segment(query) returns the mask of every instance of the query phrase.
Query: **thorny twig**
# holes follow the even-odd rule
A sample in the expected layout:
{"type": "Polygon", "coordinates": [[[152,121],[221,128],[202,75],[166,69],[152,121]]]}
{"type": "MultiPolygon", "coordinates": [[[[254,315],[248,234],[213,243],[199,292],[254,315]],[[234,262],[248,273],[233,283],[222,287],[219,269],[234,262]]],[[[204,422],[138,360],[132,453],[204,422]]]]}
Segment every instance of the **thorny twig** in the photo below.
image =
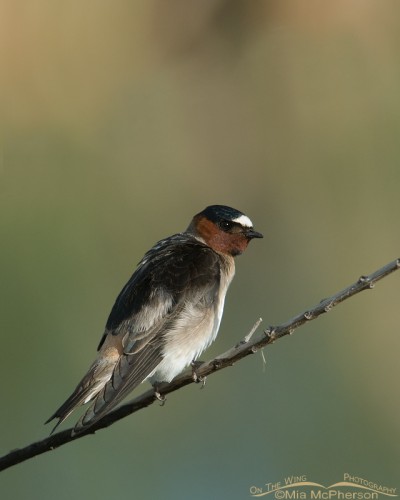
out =
{"type": "MultiPolygon", "coordinates": [[[[257,321],[249,333],[237,344],[226,352],[209,361],[202,364],[196,368],[196,376],[203,378],[223,369],[273,343],[284,336],[292,334],[295,329],[329,311],[338,304],[364,290],[373,288],[375,283],[398,269],[400,265],[400,259],[397,259],[367,276],[362,276],[353,284],[328,298],[324,299],[315,306],[296,316],[284,324],[277,326],[271,326],[260,336],[252,339],[254,333],[261,322],[261,318],[257,321]]],[[[156,399],[153,390],[149,390],[136,398],[106,415],[88,430],[75,435],[71,435],[72,429],[64,430],[23,448],[14,450],[0,458],[0,471],[22,462],[28,459],[56,448],[67,443],[96,432],[131,414],[152,404],[156,399]]],[[[194,382],[191,372],[185,372],[170,383],[161,385],[158,389],[163,396],[194,382]]]]}

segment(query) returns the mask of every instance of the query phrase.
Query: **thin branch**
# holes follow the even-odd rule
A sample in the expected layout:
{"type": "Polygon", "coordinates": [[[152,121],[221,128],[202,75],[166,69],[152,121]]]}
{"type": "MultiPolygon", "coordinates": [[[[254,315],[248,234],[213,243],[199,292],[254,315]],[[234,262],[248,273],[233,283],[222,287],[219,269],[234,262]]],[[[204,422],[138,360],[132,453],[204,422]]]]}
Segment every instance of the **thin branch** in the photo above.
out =
{"type": "Polygon", "coordinates": [[[259,318],[255,323],[248,334],[247,334],[241,342],[242,343],[248,343],[258,328],[262,321],[262,318],[259,318]]]}
{"type": "MultiPolygon", "coordinates": [[[[261,322],[261,318],[257,321],[251,330],[242,341],[224,353],[211,360],[195,368],[197,377],[203,378],[223,369],[269,345],[282,337],[293,333],[295,329],[329,311],[338,304],[364,290],[373,288],[375,283],[400,268],[400,260],[399,258],[367,276],[362,276],[353,284],[330,297],[323,300],[312,308],[296,316],[284,324],[277,326],[271,326],[260,336],[252,339],[253,334],[261,322]]],[[[133,413],[150,405],[157,400],[152,389],[147,391],[130,402],[109,413],[86,431],[71,436],[72,429],[65,430],[23,448],[14,450],[0,458],[0,471],[22,462],[28,459],[46,452],[107,427],[133,413]]],[[[168,384],[163,384],[159,387],[159,391],[162,395],[166,395],[194,382],[192,373],[185,372],[168,384]]]]}

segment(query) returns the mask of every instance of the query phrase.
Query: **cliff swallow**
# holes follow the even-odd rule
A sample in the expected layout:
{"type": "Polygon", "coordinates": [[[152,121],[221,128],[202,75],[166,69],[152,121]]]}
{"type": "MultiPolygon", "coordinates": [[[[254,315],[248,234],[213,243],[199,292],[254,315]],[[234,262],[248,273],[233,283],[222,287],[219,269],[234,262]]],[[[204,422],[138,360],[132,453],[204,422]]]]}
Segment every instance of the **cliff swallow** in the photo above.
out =
{"type": "Polygon", "coordinates": [[[262,234],[254,230],[251,220],[241,212],[227,206],[213,205],[194,216],[186,231],[161,240],[145,254],[134,273],[120,293],[112,309],[98,347],[98,356],[72,394],[48,420],[59,419],[52,432],[79,406],[92,401],[91,405],[76,425],[74,432],[80,432],[91,426],[113,408],[143,381],[148,380],[156,387],[161,382],[169,382],[194,361],[215,339],[218,332],[223,311],[225,296],[235,272],[234,257],[242,253],[253,238],[263,238],[262,234]]]}

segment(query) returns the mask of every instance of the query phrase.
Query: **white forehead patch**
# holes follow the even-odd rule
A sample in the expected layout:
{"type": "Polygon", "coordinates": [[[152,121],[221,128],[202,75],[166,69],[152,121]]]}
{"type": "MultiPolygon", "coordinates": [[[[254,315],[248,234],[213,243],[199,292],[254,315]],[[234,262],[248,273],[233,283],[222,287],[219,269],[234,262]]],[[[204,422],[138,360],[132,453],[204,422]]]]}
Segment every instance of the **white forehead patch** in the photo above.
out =
{"type": "Polygon", "coordinates": [[[246,215],[242,215],[237,218],[233,219],[233,223],[234,222],[238,223],[244,227],[252,228],[253,227],[253,223],[251,221],[246,215]]]}

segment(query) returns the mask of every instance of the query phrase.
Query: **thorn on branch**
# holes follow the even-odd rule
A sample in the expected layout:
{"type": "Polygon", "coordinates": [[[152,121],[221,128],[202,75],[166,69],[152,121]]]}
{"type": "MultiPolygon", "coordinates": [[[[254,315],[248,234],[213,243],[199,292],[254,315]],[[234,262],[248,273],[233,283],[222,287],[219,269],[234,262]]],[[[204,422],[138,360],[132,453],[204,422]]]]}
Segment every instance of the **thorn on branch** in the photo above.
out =
{"type": "Polygon", "coordinates": [[[212,361],[212,365],[214,369],[214,370],[218,370],[222,365],[222,363],[219,359],[215,359],[212,361]]]}
{"type": "Polygon", "coordinates": [[[276,334],[276,328],[272,326],[268,327],[264,332],[264,334],[268,337],[269,341],[269,343],[274,343],[277,337],[276,334]]]}
{"type": "Polygon", "coordinates": [[[262,321],[262,318],[259,318],[255,323],[248,334],[237,344],[235,346],[235,348],[241,347],[240,346],[248,343],[262,321]]]}
{"type": "Polygon", "coordinates": [[[368,288],[370,289],[374,288],[375,284],[375,283],[370,277],[362,275],[358,280],[358,284],[368,284],[368,288]]]}

